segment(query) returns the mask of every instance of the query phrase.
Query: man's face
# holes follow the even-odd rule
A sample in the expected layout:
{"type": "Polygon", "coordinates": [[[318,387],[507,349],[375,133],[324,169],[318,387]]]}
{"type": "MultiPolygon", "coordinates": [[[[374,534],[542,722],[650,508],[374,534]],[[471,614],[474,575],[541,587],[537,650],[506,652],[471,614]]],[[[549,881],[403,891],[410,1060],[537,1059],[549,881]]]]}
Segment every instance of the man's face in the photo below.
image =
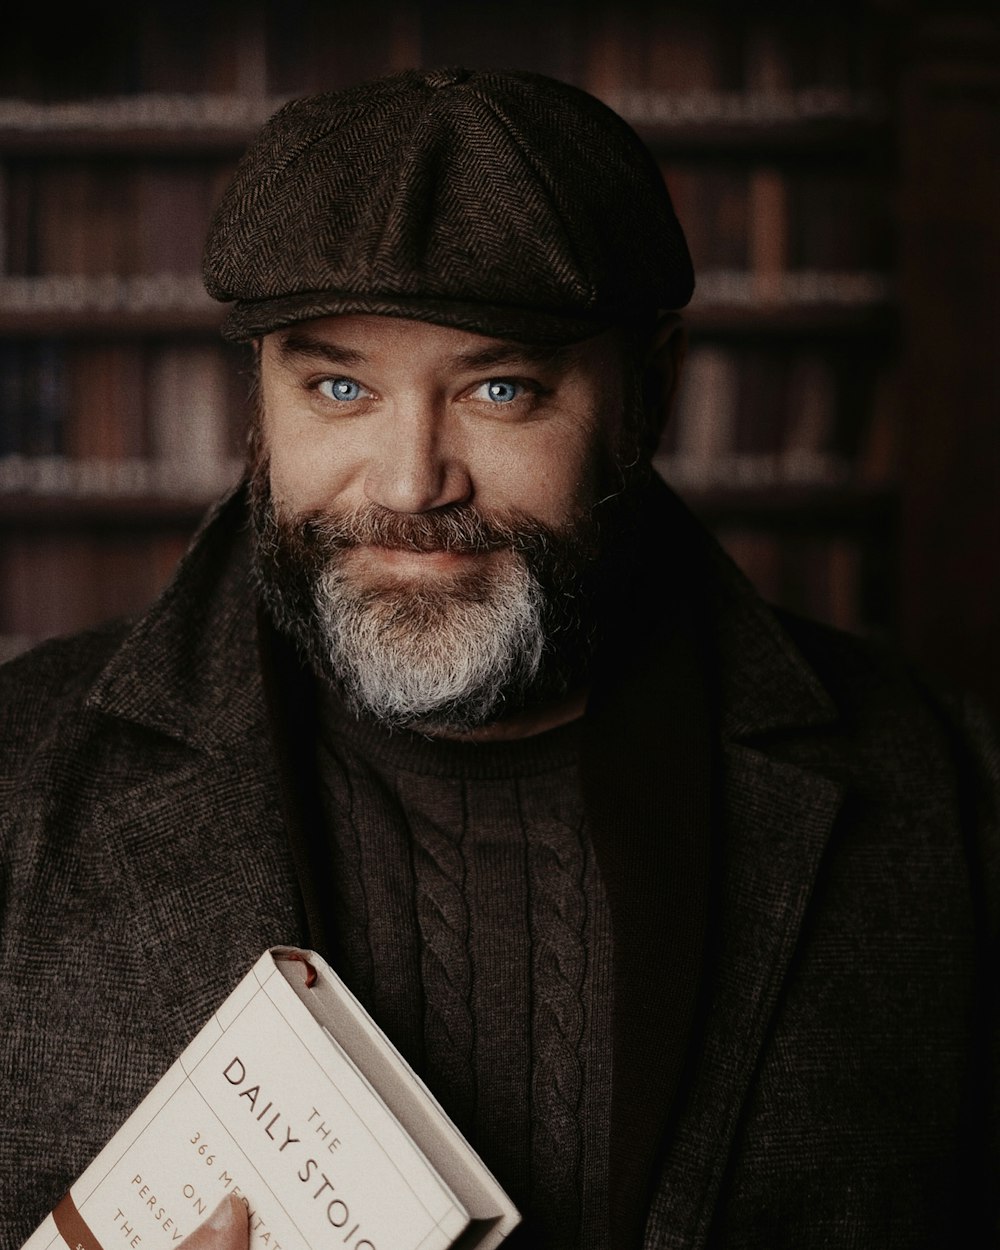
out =
{"type": "Polygon", "coordinates": [[[357,705],[389,722],[442,730],[472,728],[503,715],[542,693],[553,678],[565,685],[581,657],[554,653],[581,647],[579,581],[598,553],[595,505],[615,489],[614,449],[622,433],[625,386],[622,349],[612,332],[566,348],[536,348],[418,321],[372,316],[344,316],[313,320],[266,336],[260,353],[260,415],[255,468],[255,509],[262,584],[276,614],[357,705]]]}

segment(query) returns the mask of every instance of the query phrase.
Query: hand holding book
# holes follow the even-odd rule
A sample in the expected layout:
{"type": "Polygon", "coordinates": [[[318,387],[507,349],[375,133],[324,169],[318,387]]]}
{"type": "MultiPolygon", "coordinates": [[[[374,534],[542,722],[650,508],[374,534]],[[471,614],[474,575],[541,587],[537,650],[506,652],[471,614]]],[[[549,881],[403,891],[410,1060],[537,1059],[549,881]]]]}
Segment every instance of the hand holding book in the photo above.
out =
{"type": "Polygon", "coordinates": [[[212,1214],[178,1246],[178,1250],[248,1250],[249,1240],[247,1209],[240,1200],[231,1195],[223,1199],[212,1214]]]}
{"type": "Polygon", "coordinates": [[[334,1238],[344,1250],[445,1250],[462,1237],[463,1250],[494,1250],[520,1220],[510,1200],[413,1071],[331,969],[315,953],[277,947],[265,953],[25,1245],[27,1250],[109,1250],[112,1245],[168,1244],[201,1250],[317,1250],[334,1238]]]}

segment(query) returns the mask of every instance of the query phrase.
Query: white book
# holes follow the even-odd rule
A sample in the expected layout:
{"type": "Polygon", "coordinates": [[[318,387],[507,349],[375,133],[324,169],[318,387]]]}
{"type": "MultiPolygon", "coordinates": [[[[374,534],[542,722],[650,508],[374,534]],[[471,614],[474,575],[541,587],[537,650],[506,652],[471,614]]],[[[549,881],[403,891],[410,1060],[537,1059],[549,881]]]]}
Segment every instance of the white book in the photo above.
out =
{"type": "Polygon", "coordinates": [[[252,1250],[442,1250],[461,1240],[462,1250],[492,1250],[521,1220],[509,1198],[416,1074],[330,967],[314,952],[275,947],[265,953],[25,1244],[24,1250],[141,1250],[178,1244],[231,1192],[243,1198],[248,1208],[252,1250]]]}

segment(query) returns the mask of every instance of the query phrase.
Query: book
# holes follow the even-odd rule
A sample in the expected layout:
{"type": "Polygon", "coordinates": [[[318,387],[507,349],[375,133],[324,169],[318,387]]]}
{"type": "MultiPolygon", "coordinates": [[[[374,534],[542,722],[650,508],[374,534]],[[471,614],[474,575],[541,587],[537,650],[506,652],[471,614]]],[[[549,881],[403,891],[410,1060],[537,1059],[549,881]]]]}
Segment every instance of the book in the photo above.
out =
{"type": "Polygon", "coordinates": [[[213,209],[233,171],[235,161],[204,158],[136,161],[134,184],[135,209],[133,219],[122,222],[122,229],[133,233],[135,242],[135,273],[151,275],[166,273],[181,275],[198,275],[201,267],[201,254],[213,209]]]}
{"type": "Polygon", "coordinates": [[[0,340],[0,458],[20,453],[22,442],[22,416],[24,381],[23,347],[19,342],[8,340],[0,340]]]}
{"type": "Polygon", "coordinates": [[[190,22],[180,15],[174,6],[144,5],[136,13],[134,54],[143,91],[199,92],[214,91],[260,93],[266,71],[262,5],[245,4],[238,6],[205,6],[198,14],[197,37],[193,37],[190,22]]]}
{"type": "Polygon", "coordinates": [[[145,409],[146,367],[142,345],[124,341],[99,341],[73,345],[69,354],[68,384],[65,397],[65,435],[63,445],[66,454],[74,459],[116,462],[141,458],[149,454],[145,409]]]}
{"type": "Polygon", "coordinates": [[[709,480],[720,463],[733,455],[736,431],[738,374],[736,357],[732,351],[716,345],[696,344],[690,350],[681,381],[674,423],[672,452],[675,460],[669,476],[680,482],[702,483],[709,480]]]}
{"type": "Polygon", "coordinates": [[[234,466],[231,439],[231,393],[227,376],[227,360],[220,345],[196,344],[166,344],[150,352],[147,394],[152,456],[171,477],[175,493],[207,498],[229,487],[239,476],[238,460],[234,466]]]}
{"type": "Polygon", "coordinates": [[[748,265],[753,281],[756,298],[763,304],[781,300],[783,292],[782,278],[788,268],[787,257],[788,222],[786,181],[781,169],[768,165],[753,167],[750,174],[748,197],[748,265]]]}
{"type": "Polygon", "coordinates": [[[702,272],[718,269],[746,271],[748,267],[748,240],[751,229],[749,217],[749,174],[738,166],[677,159],[660,164],[676,213],[683,227],[697,276],[696,298],[700,297],[702,272]]]}
{"type": "MultiPolygon", "coordinates": [[[[154,525],[102,525],[100,517],[46,521],[44,509],[33,523],[30,502],[23,495],[24,519],[4,518],[3,538],[0,542],[0,632],[34,643],[50,637],[92,627],[116,617],[133,616],[145,610],[166,585],[189,543],[195,520],[163,520],[154,525]]],[[[44,458],[29,463],[46,464],[44,458]]],[[[0,460],[0,471],[8,466],[0,460]]]]}
{"type": "Polygon", "coordinates": [[[77,533],[62,534],[5,532],[0,547],[0,584],[4,587],[0,600],[0,632],[37,641],[77,628],[81,615],[91,619],[95,610],[90,595],[92,584],[92,542],[77,533]]]}
{"type": "Polygon", "coordinates": [[[335,1244],[351,1250],[442,1250],[461,1240],[462,1250],[493,1250],[521,1221],[516,1208],[419,1078],[331,968],[314,952],[285,947],[267,950],[27,1242],[23,1250],[110,1250],[111,1246],[177,1244],[229,1193],[242,1197],[249,1211],[251,1250],[319,1250],[335,1244]]]}
{"type": "Polygon", "coordinates": [[[64,405],[65,352],[61,341],[43,339],[35,341],[0,340],[0,458],[13,455],[44,456],[56,455],[62,450],[64,405]]]}

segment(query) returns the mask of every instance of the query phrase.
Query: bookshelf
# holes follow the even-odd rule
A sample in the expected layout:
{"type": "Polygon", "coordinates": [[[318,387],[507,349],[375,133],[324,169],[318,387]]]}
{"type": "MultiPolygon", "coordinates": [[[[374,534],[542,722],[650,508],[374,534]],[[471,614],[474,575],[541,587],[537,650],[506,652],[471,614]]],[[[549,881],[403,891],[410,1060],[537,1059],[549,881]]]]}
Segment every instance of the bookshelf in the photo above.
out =
{"type": "MultiPolygon", "coordinates": [[[[916,202],[913,167],[928,160],[911,128],[935,109],[920,78],[942,46],[901,2],[852,3],[821,15],[775,4],[752,9],[634,0],[614,6],[556,0],[469,4],[387,0],[336,6],[247,0],[202,11],[163,3],[87,19],[65,33],[77,54],[55,53],[38,17],[23,14],[0,56],[0,560],[2,654],[40,637],[144,606],[162,583],[206,503],[238,474],[247,401],[244,356],[218,339],[221,310],[204,294],[196,271],[212,206],[247,141],[283,99],[419,64],[517,65],[574,81],[606,100],[632,122],[660,160],[695,257],[698,290],[685,318],[691,340],[685,382],[656,463],[766,593],[781,604],[859,631],[915,643],[917,658],[934,661],[933,592],[903,584],[920,578],[912,537],[934,525],[907,478],[907,407],[915,402],[932,434],[931,394],[914,395],[913,300],[922,295],[916,202]]],[[[983,62],[981,33],[960,43],[966,58],[983,62]]],[[[918,489],[928,495],[934,472],[925,452],[918,489]]],[[[956,454],[949,463],[958,495],[967,467],[956,454]]],[[[993,591],[977,644],[985,657],[993,591]]]]}

